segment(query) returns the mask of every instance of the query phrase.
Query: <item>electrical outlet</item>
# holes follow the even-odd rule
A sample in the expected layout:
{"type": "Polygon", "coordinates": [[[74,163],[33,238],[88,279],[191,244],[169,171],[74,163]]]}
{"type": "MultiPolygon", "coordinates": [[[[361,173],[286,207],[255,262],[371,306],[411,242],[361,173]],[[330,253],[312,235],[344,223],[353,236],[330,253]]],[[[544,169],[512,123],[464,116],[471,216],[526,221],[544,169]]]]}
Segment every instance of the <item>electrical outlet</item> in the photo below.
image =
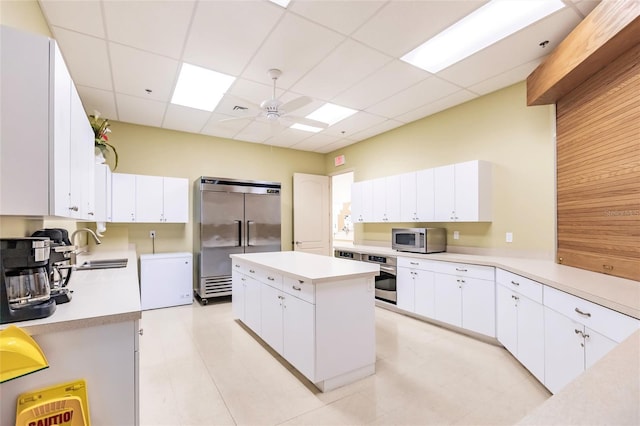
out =
{"type": "Polygon", "coordinates": [[[155,238],[156,236],[156,232],[155,230],[151,230],[149,234],[150,238],[155,238]]]}
{"type": "Polygon", "coordinates": [[[453,238],[454,240],[458,240],[459,238],[459,231],[454,231],[453,234],[453,238]]]}
{"type": "Polygon", "coordinates": [[[507,232],[506,235],[506,242],[509,243],[513,242],[513,233],[511,232],[507,232]]]}

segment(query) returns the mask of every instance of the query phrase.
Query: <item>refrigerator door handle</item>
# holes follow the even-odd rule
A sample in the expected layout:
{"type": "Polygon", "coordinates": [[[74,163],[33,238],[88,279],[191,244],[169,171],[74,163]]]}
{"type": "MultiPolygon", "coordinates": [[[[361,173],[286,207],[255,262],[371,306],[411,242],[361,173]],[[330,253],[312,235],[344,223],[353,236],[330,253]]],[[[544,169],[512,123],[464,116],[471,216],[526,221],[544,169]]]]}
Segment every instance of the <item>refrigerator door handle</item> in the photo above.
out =
{"type": "Polygon", "coordinates": [[[251,247],[252,246],[250,243],[250,227],[252,223],[256,223],[253,221],[247,220],[246,231],[246,245],[247,247],[251,247]]]}
{"type": "Polygon", "coordinates": [[[242,221],[240,220],[234,220],[234,222],[236,222],[238,226],[237,229],[237,243],[236,247],[241,247],[242,245],[242,221]]]}

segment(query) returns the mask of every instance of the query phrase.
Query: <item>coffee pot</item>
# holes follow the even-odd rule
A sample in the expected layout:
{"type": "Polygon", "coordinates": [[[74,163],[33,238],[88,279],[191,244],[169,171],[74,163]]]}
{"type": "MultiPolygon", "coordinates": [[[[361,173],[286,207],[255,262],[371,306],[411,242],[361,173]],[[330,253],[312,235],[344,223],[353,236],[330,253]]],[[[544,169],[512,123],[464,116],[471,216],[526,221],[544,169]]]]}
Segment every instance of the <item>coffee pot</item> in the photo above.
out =
{"type": "Polygon", "coordinates": [[[34,237],[30,238],[0,238],[0,277],[2,281],[0,285],[0,323],[5,323],[43,318],[47,317],[53,314],[56,308],[56,303],[51,297],[50,283],[48,269],[50,254],[50,239],[42,237],[34,237]]]}
{"type": "Polygon", "coordinates": [[[49,275],[50,289],[50,297],[55,300],[57,305],[69,302],[73,293],[67,288],[73,269],[70,263],[71,255],[74,251],[76,247],[72,245],[69,239],[67,230],[62,228],[45,228],[35,232],[30,236],[35,237],[45,237],[50,239],[50,255],[47,270],[49,275]]]}

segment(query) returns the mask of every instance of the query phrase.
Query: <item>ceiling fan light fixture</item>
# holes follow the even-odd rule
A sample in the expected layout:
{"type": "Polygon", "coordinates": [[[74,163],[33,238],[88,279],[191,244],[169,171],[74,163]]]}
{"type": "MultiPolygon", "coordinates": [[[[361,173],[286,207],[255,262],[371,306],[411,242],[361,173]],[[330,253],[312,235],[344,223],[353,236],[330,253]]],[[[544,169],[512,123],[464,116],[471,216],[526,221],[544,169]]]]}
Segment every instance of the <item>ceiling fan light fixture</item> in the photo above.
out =
{"type": "Polygon", "coordinates": [[[492,0],[400,58],[406,62],[431,73],[436,73],[458,62],[557,11],[567,6],[560,0],[538,0],[526,1],[492,0]]]}
{"type": "Polygon", "coordinates": [[[305,117],[307,118],[315,120],[326,123],[330,126],[358,112],[357,110],[352,109],[338,105],[329,103],[325,103],[325,104],[310,114],[305,117]]]}
{"type": "Polygon", "coordinates": [[[235,77],[197,66],[186,63],[182,63],[178,79],[171,101],[174,104],[207,111],[212,112],[216,107],[224,95],[231,85],[235,81],[235,77]]]}

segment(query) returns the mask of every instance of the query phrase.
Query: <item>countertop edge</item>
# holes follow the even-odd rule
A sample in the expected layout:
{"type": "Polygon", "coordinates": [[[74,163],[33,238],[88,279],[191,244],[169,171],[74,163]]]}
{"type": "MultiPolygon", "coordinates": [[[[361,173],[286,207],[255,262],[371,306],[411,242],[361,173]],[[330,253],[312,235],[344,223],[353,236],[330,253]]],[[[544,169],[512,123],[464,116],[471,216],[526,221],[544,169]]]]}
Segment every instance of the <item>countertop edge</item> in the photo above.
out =
{"type": "Polygon", "coordinates": [[[565,292],[624,314],[640,320],[640,282],[558,264],[550,260],[471,254],[454,253],[450,252],[426,254],[403,252],[399,252],[386,247],[350,245],[335,245],[333,249],[400,257],[410,257],[430,260],[471,264],[496,267],[533,280],[555,289],[565,292]],[[590,279],[605,282],[609,282],[616,286],[635,286],[637,300],[632,300],[636,305],[628,305],[629,300],[617,300],[593,293],[587,289],[583,282],[578,283],[572,282],[568,283],[567,275],[576,275],[575,281],[590,279]]]}

